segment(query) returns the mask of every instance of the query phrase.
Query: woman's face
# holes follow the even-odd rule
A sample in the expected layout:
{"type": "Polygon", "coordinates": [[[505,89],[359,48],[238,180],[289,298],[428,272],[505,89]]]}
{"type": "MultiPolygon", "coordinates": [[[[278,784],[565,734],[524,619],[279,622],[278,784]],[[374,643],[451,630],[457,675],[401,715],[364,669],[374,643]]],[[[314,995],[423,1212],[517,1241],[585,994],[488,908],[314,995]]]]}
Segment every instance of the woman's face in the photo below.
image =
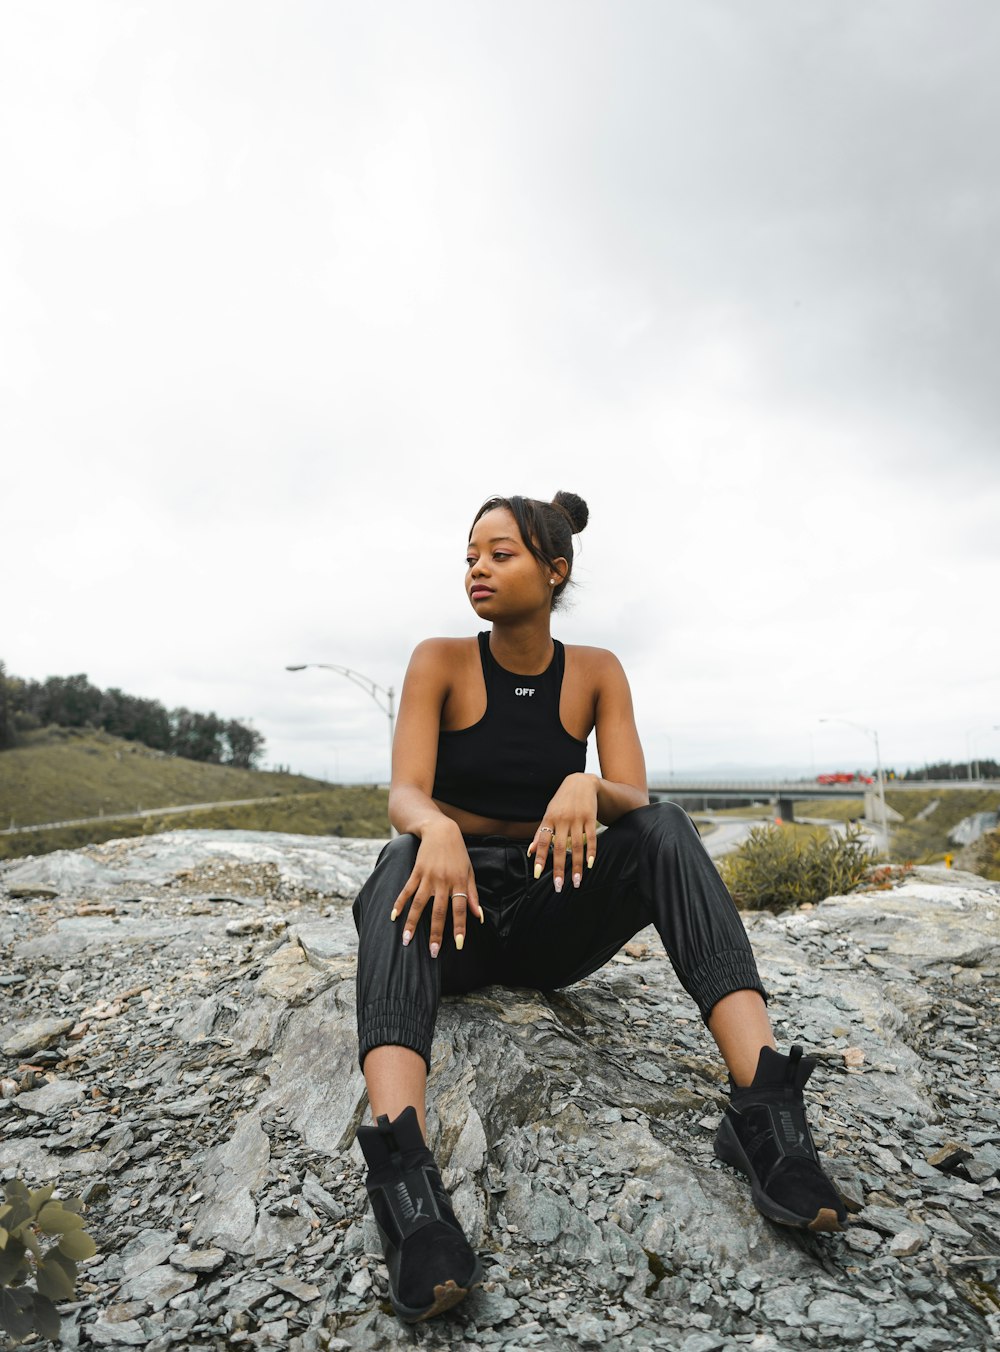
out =
{"type": "Polygon", "coordinates": [[[487,512],[475,523],[467,550],[466,590],[474,610],[483,618],[517,618],[551,605],[550,577],[559,578],[556,573],[538,562],[523,543],[514,517],[506,508],[494,508],[487,512]]]}

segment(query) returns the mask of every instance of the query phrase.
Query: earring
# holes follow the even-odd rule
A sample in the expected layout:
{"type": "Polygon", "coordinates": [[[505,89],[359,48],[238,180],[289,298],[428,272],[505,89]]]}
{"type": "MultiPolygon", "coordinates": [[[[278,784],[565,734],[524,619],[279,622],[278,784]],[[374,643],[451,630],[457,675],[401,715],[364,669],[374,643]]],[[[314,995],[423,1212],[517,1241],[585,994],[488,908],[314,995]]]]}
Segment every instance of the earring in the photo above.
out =
{"type": "Polygon", "coordinates": [[[554,579],[550,579],[550,586],[554,586],[555,585],[555,581],[554,579]]]}

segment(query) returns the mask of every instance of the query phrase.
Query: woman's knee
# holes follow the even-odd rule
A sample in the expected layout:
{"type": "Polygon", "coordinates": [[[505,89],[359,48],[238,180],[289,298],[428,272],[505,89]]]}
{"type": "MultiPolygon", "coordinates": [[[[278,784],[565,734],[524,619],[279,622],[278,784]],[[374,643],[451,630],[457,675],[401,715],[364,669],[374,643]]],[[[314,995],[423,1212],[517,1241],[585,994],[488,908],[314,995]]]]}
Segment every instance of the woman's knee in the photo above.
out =
{"type": "Polygon", "coordinates": [[[393,838],[384,846],[378,857],[375,868],[361,889],[353,905],[353,914],[357,930],[361,930],[363,917],[374,908],[384,906],[387,913],[412,872],[420,842],[417,836],[405,834],[393,838]]]}
{"type": "Polygon", "coordinates": [[[633,810],[619,819],[617,825],[632,831],[640,838],[671,844],[682,838],[697,835],[697,831],[685,810],[673,802],[656,802],[633,810]]]}

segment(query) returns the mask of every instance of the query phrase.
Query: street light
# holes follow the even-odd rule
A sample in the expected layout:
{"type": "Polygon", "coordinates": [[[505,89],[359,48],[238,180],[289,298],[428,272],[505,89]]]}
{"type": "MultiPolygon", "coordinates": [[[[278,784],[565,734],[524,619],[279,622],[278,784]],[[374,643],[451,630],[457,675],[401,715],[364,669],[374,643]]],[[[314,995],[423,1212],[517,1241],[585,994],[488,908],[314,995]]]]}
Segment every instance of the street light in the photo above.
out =
{"type": "Polygon", "coordinates": [[[879,796],[884,854],[889,858],[889,835],[884,786],[884,780],[880,756],[879,743],[877,731],[843,718],[820,717],[819,722],[840,722],[852,727],[873,738],[875,748],[877,781],[879,796]]]}
{"type": "Polygon", "coordinates": [[[285,667],[285,672],[304,672],[306,667],[322,667],[324,672],[337,672],[361,687],[374,701],[389,718],[389,773],[392,773],[392,736],[396,729],[396,692],[390,684],[388,690],[383,685],[379,685],[369,676],[362,676],[360,672],[351,671],[351,667],[338,667],[332,662],[300,662],[294,667],[285,667]],[[378,695],[385,695],[386,704],[382,702],[378,695]]]}
{"type": "Polygon", "coordinates": [[[967,757],[967,765],[970,781],[979,779],[979,762],[978,755],[973,755],[973,745],[972,739],[981,735],[986,732],[1000,730],[1000,724],[987,728],[982,728],[967,730],[965,734],[967,757]]]}
{"type": "MultiPolygon", "coordinates": [[[[316,663],[285,665],[287,671],[299,671],[312,667],[333,671],[346,677],[365,691],[388,718],[389,727],[390,773],[391,779],[391,759],[394,733],[395,711],[395,692],[393,687],[385,688],[379,685],[370,678],[347,667],[335,664],[316,663]],[[385,703],[379,696],[385,696],[385,703]]],[[[395,837],[396,832],[390,821],[390,834],[395,837]]]]}

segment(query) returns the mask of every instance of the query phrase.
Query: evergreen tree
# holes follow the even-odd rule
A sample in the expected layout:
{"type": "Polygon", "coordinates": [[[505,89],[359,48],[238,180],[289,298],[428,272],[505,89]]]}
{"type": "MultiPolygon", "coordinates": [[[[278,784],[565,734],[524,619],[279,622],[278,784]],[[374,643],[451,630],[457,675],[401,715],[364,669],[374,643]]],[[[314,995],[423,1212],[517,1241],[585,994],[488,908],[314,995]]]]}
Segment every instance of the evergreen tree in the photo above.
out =
{"type": "Polygon", "coordinates": [[[103,691],[91,684],[85,674],[47,678],[43,683],[7,676],[4,664],[0,661],[0,751],[15,744],[19,733],[47,725],[100,728],[112,735],[184,758],[256,769],[264,753],[265,738],[251,726],[235,720],[224,720],[214,713],[202,714],[183,707],[169,711],[159,701],[132,696],[116,687],[103,691]]]}
{"type": "Polygon", "coordinates": [[[264,737],[250,726],[231,720],[225,726],[225,739],[228,749],[225,759],[227,764],[248,769],[256,768],[264,749],[264,737]]]}
{"type": "Polygon", "coordinates": [[[6,749],[14,745],[16,741],[16,733],[14,725],[14,714],[8,680],[4,662],[0,659],[0,750],[6,749]]]}

